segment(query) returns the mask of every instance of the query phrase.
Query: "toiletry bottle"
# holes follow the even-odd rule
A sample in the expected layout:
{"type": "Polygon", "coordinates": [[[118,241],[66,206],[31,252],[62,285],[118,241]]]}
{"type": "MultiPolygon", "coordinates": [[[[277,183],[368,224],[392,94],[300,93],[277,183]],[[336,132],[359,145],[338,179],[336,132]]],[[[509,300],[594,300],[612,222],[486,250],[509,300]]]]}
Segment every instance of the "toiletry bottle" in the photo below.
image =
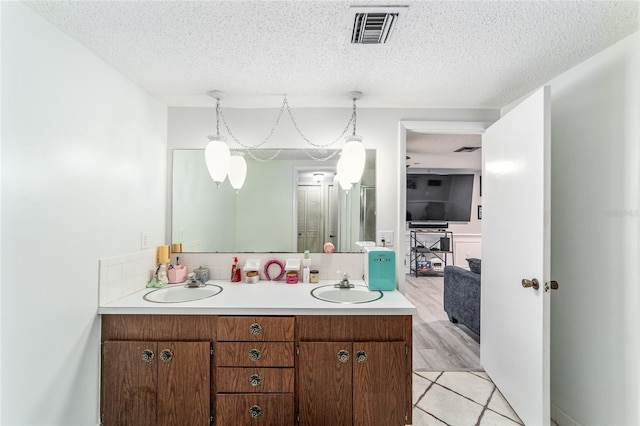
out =
{"type": "Polygon", "coordinates": [[[304,251],[303,262],[303,283],[309,283],[310,281],[310,270],[311,262],[309,249],[304,251]]]}
{"type": "Polygon", "coordinates": [[[230,281],[233,282],[240,282],[241,280],[240,274],[240,270],[238,267],[238,259],[239,258],[235,257],[234,258],[231,271],[231,276],[230,281]]]}

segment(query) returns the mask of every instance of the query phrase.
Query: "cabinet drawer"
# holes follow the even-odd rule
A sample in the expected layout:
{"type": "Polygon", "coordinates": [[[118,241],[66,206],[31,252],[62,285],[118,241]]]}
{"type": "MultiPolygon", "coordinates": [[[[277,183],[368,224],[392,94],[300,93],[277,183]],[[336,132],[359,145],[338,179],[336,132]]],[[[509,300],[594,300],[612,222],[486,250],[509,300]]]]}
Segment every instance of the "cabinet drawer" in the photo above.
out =
{"type": "Polygon", "coordinates": [[[218,367],[294,367],[294,342],[221,342],[216,345],[215,355],[218,367]]]}
{"type": "Polygon", "coordinates": [[[226,367],[217,369],[217,392],[222,393],[294,393],[294,368],[232,368],[226,367]]]}
{"type": "Polygon", "coordinates": [[[265,426],[289,426],[294,424],[294,399],[293,394],[233,394],[229,395],[217,395],[216,425],[221,426],[252,426],[256,425],[265,426]]]}
{"type": "Polygon", "coordinates": [[[217,331],[218,341],[294,341],[294,317],[220,317],[218,321],[217,331]]]}

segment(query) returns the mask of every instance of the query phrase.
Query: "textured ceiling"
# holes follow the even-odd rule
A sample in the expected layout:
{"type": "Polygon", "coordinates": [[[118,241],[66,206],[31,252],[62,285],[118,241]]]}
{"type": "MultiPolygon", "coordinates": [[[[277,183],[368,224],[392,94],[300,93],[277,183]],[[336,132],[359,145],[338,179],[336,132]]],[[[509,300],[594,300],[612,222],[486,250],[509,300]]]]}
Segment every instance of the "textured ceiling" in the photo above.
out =
{"type": "Polygon", "coordinates": [[[225,106],[279,107],[284,93],[288,94],[291,106],[350,107],[346,92],[359,89],[365,95],[357,105],[367,107],[449,107],[498,108],[506,105],[638,29],[638,1],[470,2],[436,1],[385,1],[381,4],[409,5],[400,26],[387,45],[351,45],[348,41],[348,9],[350,5],[377,5],[382,3],[366,1],[289,1],[33,1],[26,4],[132,80],[169,105],[184,106],[210,106],[214,103],[205,93],[213,88],[226,92],[225,106]]]}

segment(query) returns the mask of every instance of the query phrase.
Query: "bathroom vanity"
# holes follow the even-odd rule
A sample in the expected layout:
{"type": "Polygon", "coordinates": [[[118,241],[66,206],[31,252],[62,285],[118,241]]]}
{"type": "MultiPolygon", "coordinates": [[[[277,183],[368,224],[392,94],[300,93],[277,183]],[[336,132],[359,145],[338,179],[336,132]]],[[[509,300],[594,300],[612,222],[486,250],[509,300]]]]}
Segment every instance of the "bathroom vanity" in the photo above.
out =
{"type": "Polygon", "coordinates": [[[262,282],[255,284],[214,282],[224,290],[211,298],[181,303],[153,303],[143,299],[146,289],[99,308],[102,315],[101,422],[105,425],[311,425],[411,425],[411,372],[412,316],[416,309],[397,291],[385,292],[382,298],[369,303],[353,304],[331,303],[311,297],[310,292],[317,285],[262,282]]]}

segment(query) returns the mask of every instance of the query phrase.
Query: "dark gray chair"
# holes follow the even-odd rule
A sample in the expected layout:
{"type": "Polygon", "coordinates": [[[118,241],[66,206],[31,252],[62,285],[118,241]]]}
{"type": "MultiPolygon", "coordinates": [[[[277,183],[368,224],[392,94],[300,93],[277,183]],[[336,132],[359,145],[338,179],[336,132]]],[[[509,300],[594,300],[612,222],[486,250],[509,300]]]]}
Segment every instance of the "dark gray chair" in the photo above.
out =
{"type": "Polygon", "coordinates": [[[446,266],[444,270],[444,309],[448,316],[451,322],[463,324],[479,336],[480,334],[480,293],[481,275],[457,266],[446,266]]]}

